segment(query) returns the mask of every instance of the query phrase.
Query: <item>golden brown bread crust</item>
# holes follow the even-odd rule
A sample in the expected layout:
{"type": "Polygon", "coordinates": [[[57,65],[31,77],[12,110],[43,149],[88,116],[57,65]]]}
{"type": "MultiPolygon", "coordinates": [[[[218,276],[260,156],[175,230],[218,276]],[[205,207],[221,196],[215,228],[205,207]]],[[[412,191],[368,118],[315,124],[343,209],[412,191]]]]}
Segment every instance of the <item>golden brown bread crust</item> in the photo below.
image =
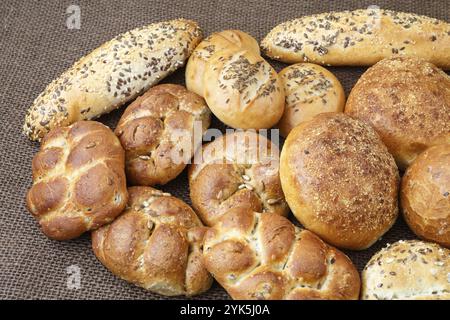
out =
{"type": "Polygon", "coordinates": [[[316,116],[313,120],[299,125],[293,129],[286,140],[281,153],[280,176],[284,193],[287,201],[296,218],[308,229],[316,233],[327,242],[339,247],[357,250],[364,249],[370,246],[390,228],[396,220],[398,212],[397,198],[398,194],[399,176],[395,161],[372,128],[360,121],[341,113],[325,113],[316,116]]]}
{"type": "Polygon", "coordinates": [[[432,147],[421,153],[407,170],[402,180],[401,197],[401,207],[406,221],[415,234],[424,239],[436,242],[446,247],[450,247],[450,144],[444,144],[432,147]]]}
{"type": "Polygon", "coordinates": [[[125,158],[124,151],[117,138],[109,128],[98,122],[92,121],[79,121],[69,127],[63,127],[52,130],[43,139],[40,150],[35,156],[32,163],[33,183],[27,195],[27,207],[39,222],[43,232],[50,238],[58,240],[65,240],[77,237],[89,230],[95,229],[111,221],[123,211],[127,201],[127,193],[124,166],[125,158]]]}
{"type": "Polygon", "coordinates": [[[196,159],[189,169],[188,175],[189,179],[190,195],[193,206],[205,224],[210,226],[214,224],[219,217],[231,208],[241,206],[260,212],[286,215],[289,209],[284,199],[279,176],[279,148],[262,136],[252,131],[237,131],[218,138],[201,149],[202,159],[196,159]],[[258,151],[264,148],[268,151],[259,155],[258,151]]]}
{"type": "Polygon", "coordinates": [[[430,146],[442,143],[450,143],[450,77],[433,65],[418,58],[406,57],[399,57],[382,60],[364,73],[352,90],[347,101],[345,112],[372,125],[381,137],[391,154],[393,154],[400,169],[405,170],[415,157],[430,146]]]}
{"type": "Polygon", "coordinates": [[[130,101],[166,76],[182,66],[202,37],[201,30],[196,22],[183,19],[176,19],[155,23],[134,29],[120,35],[105,43],[82,58],[51,83],[45,89],[35,100],[27,113],[23,129],[25,134],[32,140],[39,140],[52,128],[69,125],[77,121],[96,118],[117,108],[130,101]]]}
{"type": "Polygon", "coordinates": [[[126,169],[128,182],[134,185],[147,185],[164,184],[178,176],[189,162],[198,146],[194,139],[195,129],[200,137],[210,124],[210,112],[203,98],[179,85],[169,84],[162,84],[152,88],[128,106],[120,120],[115,131],[121,142],[126,152],[126,169]]]}
{"type": "Polygon", "coordinates": [[[248,49],[235,50],[231,48],[217,52],[209,58],[204,74],[204,97],[212,112],[224,123],[234,128],[247,129],[265,129],[270,128],[278,122],[283,114],[285,97],[282,84],[276,72],[269,63],[260,56],[248,49]]]}
{"type": "Polygon", "coordinates": [[[271,30],[261,43],[262,50],[270,57],[287,63],[306,62],[313,62],[318,64],[339,66],[343,65],[358,66],[372,65],[385,58],[397,55],[407,55],[421,57],[445,69],[450,69],[450,26],[447,22],[420,15],[372,8],[350,11],[322,13],[303,17],[282,23],[271,30]]]}
{"type": "Polygon", "coordinates": [[[424,242],[416,240],[399,241],[382,249],[372,257],[362,272],[362,299],[367,300],[446,300],[450,299],[450,250],[443,248],[436,244],[424,242]]]}
{"type": "Polygon", "coordinates": [[[281,135],[286,137],[294,127],[303,122],[311,120],[316,114],[327,112],[342,112],[345,104],[345,95],[344,90],[338,79],[329,71],[321,66],[309,63],[298,63],[284,68],[279,74],[285,93],[285,109],[282,117],[277,126],[280,130],[281,135]]]}
{"type": "Polygon", "coordinates": [[[232,209],[220,218],[216,224],[205,233],[203,256],[206,267],[234,299],[359,299],[360,281],[358,272],[348,257],[338,250],[326,244],[311,232],[295,227],[287,218],[277,215],[268,215],[254,212],[250,209],[241,207],[232,209]]]}
{"type": "Polygon", "coordinates": [[[203,266],[201,248],[205,230],[195,213],[189,206],[182,201],[158,190],[148,187],[129,187],[129,203],[124,213],[110,224],[92,232],[92,247],[97,258],[114,274],[127,281],[156,293],[169,296],[182,295],[192,296],[208,290],[212,283],[212,278],[203,266]]]}
{"type": "Polygon", "coordinates": [[[247,49],[259,55],[260,54],[258,42],[251,35],[239,30],[225,30],[220,32],[214,33],[203,40],[195,49],[190,57],[186,66],[185,79],[186,77],[186,86],[190,91],[194,92],[203,97],[204,93],[203,75],[205,74],[206,65],[213,54],[220,51],[233,48],[235,50],[247,49]]]}

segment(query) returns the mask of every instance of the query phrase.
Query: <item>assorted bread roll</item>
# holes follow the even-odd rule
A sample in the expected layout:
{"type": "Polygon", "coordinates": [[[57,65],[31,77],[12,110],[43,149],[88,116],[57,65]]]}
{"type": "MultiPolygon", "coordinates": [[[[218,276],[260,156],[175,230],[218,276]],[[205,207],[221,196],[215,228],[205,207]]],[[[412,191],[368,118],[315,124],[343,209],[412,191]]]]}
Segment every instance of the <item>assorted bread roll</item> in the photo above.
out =
{"type": "Polygon", "coordinates": [[[401,204],[404,217],[410,228],[421,238],[439,243],[444,246],[450,247],[450,144],[444,144],[432,147],[421,153],[407,170],[402,180],[401,197],[401,204]]]}
{"type": "Polygon", "coordinates": [[[342,113],[324,113],[294,128],[287,138],[281,153],[280,175],[283,190],[290,208],[298,220],[308,229],[314,232],[331,244],[344,248],[358,250],[368,248],[384,234],[395,222],[398,212],[397,200],[399,183],[399,174],[394,160],[374,130],[363,122],[352,118],[342,113]]]}
{"type": "Polygon", "coordinates": [[[23,129],[25,134],[32,140],[39,140],[50,130],[56,127],[69,125],[75,121],[95,118],[103,114],[107,113],[131,100],[172,72],[182,66],[202,37],[200,28],[195,21],[179,19],[152,24],[132,30],[118,36],[102,45],[81,59],[51,83],[47,87],[36,99],[28,111],[23,129]]]}
{"type": "Polygon", "coordinates": [[[345,109],[346,113],[364,121],[374,127],[389,150],[393,154],[400,169],[405,170],[416,157],[428,147],[443,143],[450,143],[450,77],[432,64],[420,59],[412,57],[397,57],[383,60],[367,70],[360,78],[349,95],[345,109]]]}
{"type": "Polygon", "coordinates": [[[310,62],[326,65],[343,66],[370,66],[383,59],[397,55],[404,55],[420,57],[445,69],[450,69],[450,23],[432,18],[410,13],[398,12],[376,8],[369,8],[350,11],[322,13],[303,17],[282,23],[271,30],[261,43],[262,51],[270,57],[287,63],[310,62]]]}
{"type": "Polygon", "coordinates": [[[201,247],[205,229],[193,210],[182,201],[165,193],[150,187],[130,187],[129,192],[129,199],[128,206],[124,213],[110,224],[103,227],[92,233],[92,247],[97,258],[113,273],[123,279],[153,292],[168,296],[181,295],[192,296],[206,291],[212,285],[212,278],[203,266],[201,247]]]}
{"type": "Polygon", "coordinates": [[[126,170],[129,183],[136,185],[147,185],[164,184],[178,176],[189,162],[201,141],[194,141],[194,133],[200,137],[210,124],[210,112],[203,98],[179,85],[169,84],[162,84],[152,88],[129,105],[123,114],[115,130],[126,152],[126,170]]]}
{"type": "Polygon", "coordinates": [[[303,122],[311,120],[317,114],[328,112],[342,112],[345,104],[345,95],[344,90],[338,79],[330,72],[326,69],[318,65],[309,63],[298,63],[285,68],[278,74],[283,84],[286,97],[285,100],[285,108],[284,113],[278,125],[281,135],[286,137],[293,128],[303,122]]]}
{"type": "MultiPolygon", "coordinates": [[[[199,295],[211,287],[213,276],[234,299],[359,299],[361,280],[349,257],[323,241],[344,249],[361,250],[370,247],[393,225],[398,215],[399,169],[406,170],[401,187],[400,199],[405,220],[418,237],[450,247],[450,77],[431,63],[450,70],[450,24],[419,15],[374,9],[318,14],[286,22],[274,28],[261,43],[267,56],[286,62],[302,62],[284,68],[279,74],[261,57],[257,40],[238,29],[214,33],[199,44],[202,35],[196,22],[181,19],[151,24],[120,35],[83,57],[51,84],[36,99],[26,115],[24,132],[30,139],[43,141],[32,162],[33,184],[26,196],[27,206],[49,238],[66,241],[92,230],[92,248],[99,261],[116,276],[159,295],[199,295]],[[325,68],[305,61],[328,65],[374,65],[365,72],[350,93],[344,112],[345,93],[337,78],[325,68]],[[150,186],[163,185],[177,177],[188,165],[189,192],[195,212],[183,201],[150,186]],[[225,124],[237,129],[201,147],[201,137],[210,125],[210,110],[225,124]],[[136,98],[124,112],[114,132],[96,121],[78,121],[95,118],[136,98]],[[193,51],[186,68],[186,87],[166,83],[147,90],[183,64],[193,51]],[[278,145],[254,129],[266,129],[277,125],[286,139],[280,158],[278,145]],[[297,227],[285,217],[290,209],[307,231],[297,227]]],[[[414,240],[398,242],[376,253],[362,271],[362,299],[450,299],[450,251],[436,244],[414,240]]]]}
{"type": "Polygon", "coordinates": [[[53,129],[42,141],[40,151],[34,156],[32,164],[33,184],[27,194],[26,200],[28,209],[38,221],[44,234],[50,238],[58,240],[65,240],[74,238],[89,230],[95,229],[111,221],[122,212],[127,202],[127,192],[124,168],[125,164],[125,155],[118,139],[110,129],[99,122],[91,121],[80,121],[70,126],[53,129]]]}
{"type": "Polygon", "coordinates": [[[270,214],[287,215],[289,209],[285,201],[279,177],[279,151],[277,146],[263,136],[252,131],[237,131],[219,137],[199,150],[199,157],[194,158],[193,164],[189,168],[189,187],[192,204],[198,214],[205,224],[209,226],[214,225],[223,214],[233,207],[244,207],[256,211],[270,214]]]}
{"type": "Polygon", "coordinates": [[[373,256],[362,272],[362,299],[369,300],[435,300],[439,299],[446,300],[450,299],[450,250],[438,246],[440,245],[414,240],[408,241],[400,241],[386,247],[373,256]]]}
{"type": "Polygon", "coordinates": [[[260,54],[258,42],[252,37],[243,31],[237,30],[225,30],[220,32],[214,33],[203,40],[195,49],[190,57],[186,66],[185,76],[186,82],[186,86],[189,90],[194,92],[201,96],[204,96],[204,87],[203,76],[206,69],[206,66],[211,56],[215,53],[227,49],[241,50],[246,49],[258,55],[260,54]]]}
{"type": "Polygon", "coordinates": [[[282,216],[257,213],[248,208],[234,208],[220,218],[216,224],[206,232],[204,242],[203,255],[205,266],[219,283],[223,286],[233,299],[359,299],[360,281],[358,272],[350,260],[341,252],[329,246],[312,233],[294,226],[289,220],[282,216]]]}

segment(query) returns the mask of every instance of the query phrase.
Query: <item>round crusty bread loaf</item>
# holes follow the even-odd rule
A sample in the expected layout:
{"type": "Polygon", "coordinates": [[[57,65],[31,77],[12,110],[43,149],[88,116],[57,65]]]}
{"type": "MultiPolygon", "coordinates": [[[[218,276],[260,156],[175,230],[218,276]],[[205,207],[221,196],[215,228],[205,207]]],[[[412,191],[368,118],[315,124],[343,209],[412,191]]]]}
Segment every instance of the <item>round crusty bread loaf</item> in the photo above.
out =
{"type": "Polygon", "coordinates": [[[391,154],[393,154],[400,169],[404,171],[416,157],[420,153],[430,146],[442,143],[450,143],[450,77],[432,64],[420,59],[411,57],[399,57],[383,60],[367,70],[360,78],[348,97],[345,112],[372,125],[381,137],[391,154]]]}
{"type": "Polygon", "coordinates": [[[210,124],[210,112],[203,98],[179,85],[169,84],[162,84],[152,88],[128,106],[120,119],[115,131],[119,138],[126,152],[126,170],[128,182],[134,185],[146,185],[165,184],[179,175],[189,162],[201,142],[194,139],[194,134],[201,136],[210,124]]]}
{"type": "Polygon", "coordinates": [[[276,72],[267,61],[257,54],[247,49],[239,50],[223,50],[210,57],[204,75],[204,97],[212,112],[224,123],[234,128],[247,129],[257,129],[270,128],[276,124],[283,114],[285,97],[282,84],[276,72]]]}
{"type": "Polygon", "coordinates": [[[398,210],[397,199],[398,195],[399,175],[395,162],[374,130],[366,124],[341,113],[324,113],[317,116],[310,121],[299,125],[293,129],[287,138],[281,153],[280,176],[284,193],[287,201],[296,218],[308,229],[314,232],[326,241],[339,247],[357,250],[368,248],[391,227],[397,218],[398,210]]]}
{"type": "Polygon", "coordinates": [[[62,127],[51,130],[42,140],[40,151],[34,156],[32,164],[33,184],[27,194],[27,207],[39,222],[43,232],[50,238],[58,240],[65,240],[74,238],[89,230],[95,229],[111,221],[123,211],[127,201],[127,194],[125,174],[125,153],[118,139],[110,129],[101,123],[93,121],[79,121],[68,127],[62,127]]]}
{"type": "Polygon", "coordinates": [[[201,249],[205,229],[195,213],[189,206],[182,201],[158,190],[148,187],[130,187],[128,206],[124,213],[110,224],[92,232],[92,244],[93,250],[98,259],[114,274],[127,281],[156,293],[169,296],[180,295],[192,296],[208,290],[212,283],[212,278],[203,265],[201,249]]]}
{"type": "Polygon", "coordinates": [[[450,250],[443,248],[436,244],[423,242],[417,240],[403,241],[401,240],[383,249],[374,255],[363,270],[362,275],[362,299],[367,300],[391,300],[395,299],[404,300],[446,300],[450,299],[450,250]]]}
{"type": "Polygon", "coordinates": [[[360,288],[360,280],[358,272],[348,257],[338,250],[326,244],[318,237],[311,232],[296,227],[286,217],[257,213],[247,208],[234,208],[220,218],[217,224],[206,232],[204,240],[203,255],[205,265],[219,283],[223,286],[233,299],[293,299],[297,300],[312,299],[358,299],[360,288]]]}
{"type": "Polygon", "coordinates": [[[239,30],[225,30],[220,32],[214,33],[203,40],[195,49],[190,57],[186,66],[185,76],[186,82],[186,87],[191,91],[203,97],[204,91],[203,79],[207,63],[210,57],[214,54],[225,49],[233,49],[237,51],[244,49],[247,49],[259,55],[260,53],[258,42],[248,34],[239,30]]]}
{"type": "Polygon", "coordinates": [[[329,71],[321,66],[309,63],[298,63],[285,68],[278,74],[283,84],[286,97],[285,100],[285,109],[282,117],[278,125],[281,135],[286,137],[294,127],[303,122],[311,120],[315,115],[326,112],[342,112],[345,104],[345,95],[344,90],[338,79],[329,71]]]}
{"type": "Polygon", "coordinates": [[[282,191],[279,175],[279,150],[277,146],[263,136],[251,131],[237,131],[218,138],[200,149],[189,169],[189,187],[192,204],[198,214],[206,225],[213,225],[219,217],[231,208],[241,206],[260,212],[286,215],[289,210],[282,191]]]}
{"type": "Polygon", "coordinates": [[[401,191],[401,207],[406,221],[415,234],[424,239],[436,242],[450,248],[450,144],[445,144],[432,147],[421,153],[407,170],[403,177],[401,191]]]}

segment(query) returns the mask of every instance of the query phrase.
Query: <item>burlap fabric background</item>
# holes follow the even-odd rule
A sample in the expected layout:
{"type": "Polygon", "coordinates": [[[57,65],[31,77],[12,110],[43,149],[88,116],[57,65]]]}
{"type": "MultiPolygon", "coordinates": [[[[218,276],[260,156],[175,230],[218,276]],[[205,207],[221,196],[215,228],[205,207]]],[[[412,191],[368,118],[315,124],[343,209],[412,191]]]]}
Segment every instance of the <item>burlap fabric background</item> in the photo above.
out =
{"type": "MultiPolygon", "coordinates": [[[[295,0],[285,1],[137,1],[78,1],[74,0],[56,1],[18,1],[2,0],[0,4],[0,127],[1,131],[0,180],[0,298],[45,299],[160,299],[164,297],[152,294],[118,279],[110,273],[97,261],[90,248],[90,238],[87,234],[73,241],[59,242],[48,240],[39,230],[37,224],[25,208],[24,198],[31,181],[31,159],[38,149],[38,144],[31,143],[20,133],[26,109],[49,82],[80,57],[110,38],[129,29],[156,21],[182,17],[198,20],[205,34],[229,28],[241,29],[253,35],[259,40],[275,25],[288,19],[303,15],[333,10],[364,8],[373,4],[385,8],[427,15],[448,21],[450,13],[450,0],[434,1],[425,0],[369,1],[304,1],[295,0]],[[81,30],[70,30],[66,27],[67,9],[72,3],[81,7],[81,30]],[[81,289],[75,290],[67,288],[67,268],[72,265],[79,266],[81,273],[81,289]]],[[[373,253],[389,242],[414,237],[400,218],[396,225],[374,247],[362,252],[347,252],[360,271],[373,253]]],[[[360,68],[331,68],[344,85],[347,94],[364,69],[360,68]]],[[[186,174],[182,175],[163,189],[189,202],[186,174]]],[[[229,299],[228,295],[215,283],[211,290],[195,298],[204,299],[229,299]]],[[[123,109],[99,119],[113,128],[123,109]]],[[[183,83],[183,69],[163,82],[183,83]]],[[[211,126],[224,128],[216,119],[211,126]]],[[[279,71],[283,64],[272,63],[279,71]]]]}

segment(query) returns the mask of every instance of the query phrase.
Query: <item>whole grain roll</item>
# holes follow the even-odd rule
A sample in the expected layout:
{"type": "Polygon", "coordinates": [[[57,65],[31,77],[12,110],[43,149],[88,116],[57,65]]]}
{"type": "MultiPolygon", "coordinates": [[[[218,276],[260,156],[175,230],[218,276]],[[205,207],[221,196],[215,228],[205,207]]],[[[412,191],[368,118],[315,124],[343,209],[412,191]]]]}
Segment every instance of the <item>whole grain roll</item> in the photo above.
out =
{"type": "Polygon", "coordinates": [[[414,240],[406,241],[401,240],[381,250],[373,256],[365,267],[362,273],[362,300],[446,300],[450,299],[450,250],[443,248],[436,244],[414,240]]]}
{"type": "Polygon", "coordinates": [[[406,172],[402,179],[401,198],[402,211],[406,221],[415,234],[424,239],[436,242],[446,247],[450,247],[450,144],[444,144],[429,148],[418,156],[406,172]]]}
{"type": "Polygon", "coordinates": [[[293,129],[287,138],[281,153],[280,172],[282,187],[288,203],[296,218],[308,229],[314,232],[329,243],[344,248],[359,250],[369,247],[391,227],[397,218],[398,210],[397,202],[399,179],[398,170],[393,159],[374,130],[364,123],[341,113],[326,113],[315,116],[311,121],[301,124],[293,129]]]}
{"type": "Polygon", "coordinates": [[[432,64],[420,59],[411,57],[398,57],[383,60],[367,70],[361,77],[350,93],[345,108],[346,113],[373,126],[378,133],[391,154],[393,154],[400,169],[405,170],[416,157],[420,153],[429,147],[438,144],[450,142],[450,77],[432,64]]]}
{"type": "Polygon", "coordinates": [[[186,86],[190,91],[194,92],[203,97],[204,95],[204,86],[203,79],[207,63],[212,55],[220,51],[227,49],[233,49],[237,51],[244,49],[248,49],[258,55],[260,54],[258,42],[251,35],[239,30],[225,30],[220,32],[214,33],[203,40],[195,49],[190,57],[186,66],[186,70],[185,74],[186,80],[186,86]]]}
{"type": "Polygon", "coordinates": [[[277,126],[279,127],[281,135],[286,137],[294,127],[303,122],[311,120],[317,114],[328,112],[342,112],[345,104],[345,95],[343,87],[337,78],[328,70],[318,65],[310,63],[298,63],[285,68],[278,74],[281,80],[285,91],[285,109],[282,117],[277,126]]]}
{"type": "Polygon", "coordinates": [[[211,57],[207,63],[204,75],[204,97],[212,112],[224,123],[234,128],[245,129],[268,129],[275,125],[280,119],[284,110],[285,97],[282,83],[273,67],[259,55],[247,49],[243,49],[238,51],[229,49],[218,52],[211,57]]]}

